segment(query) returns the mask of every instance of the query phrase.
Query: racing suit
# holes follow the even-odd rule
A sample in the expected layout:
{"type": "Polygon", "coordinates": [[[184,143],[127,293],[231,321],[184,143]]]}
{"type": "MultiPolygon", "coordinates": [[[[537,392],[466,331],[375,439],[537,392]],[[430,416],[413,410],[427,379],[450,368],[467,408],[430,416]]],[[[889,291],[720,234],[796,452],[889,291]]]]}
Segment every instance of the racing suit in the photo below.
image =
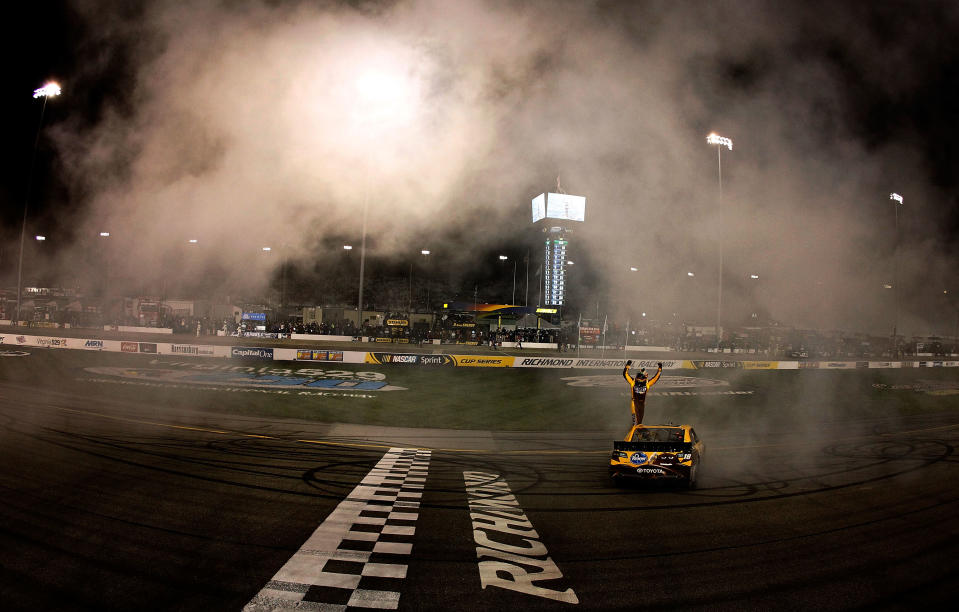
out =
{"type": "Polygon", "coordinates": [[[630,387],[631,399],[631,409],[633,421],[633,425],[641,424],[644,416],[646,396],[647,390],[655,384],[660,378],[662,371],[661,364],[652,378],[648,379],[643,371],[635,377],[630,376],[629,371],[629,365],[625,365],[623,375],[630,387]]]}

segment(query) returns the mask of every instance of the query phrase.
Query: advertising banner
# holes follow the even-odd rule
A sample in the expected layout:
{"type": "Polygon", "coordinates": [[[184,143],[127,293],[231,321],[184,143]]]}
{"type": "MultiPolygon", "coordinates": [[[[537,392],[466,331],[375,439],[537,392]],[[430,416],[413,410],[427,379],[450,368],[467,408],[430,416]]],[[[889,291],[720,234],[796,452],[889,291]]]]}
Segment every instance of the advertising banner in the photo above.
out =
{"type": "Polygon", "coordinates": [[[744,361],[742,363],[744,369],[751,370],[766,370],[779,369],[779,362],[773,361],[744,361]]]}
{"type": "Polygon", "coordinates": [[[121,341],[121,352],[129,352],[134,353],[139,351],[138,343],[136,342],[121,341]]]}
{"type": "Polygon", "coordinates": [[[194,345],[172,344],[169,347],[170,354],[194,356],[214,356],[214,347],[210,345],[194,345]]]}
{"type": "MultiPolygon", "coordinates": [[[[622,370],[626,364],[626,359],[577,358],[571,357],[516,357],[512,367],[552,368],[599,369],[609,369],[622,370]]],[[[692,369],[691,361],[683,360],[662,360],[664,370],[671,369],[692,369]]],[[[645,368],[652,371],[656,370],[660,361],[656,360],[632,360],[631,371],[645,368]]]]}
{"type": "Polygon", "coordinates": [[[273,361],[323,362],[332,363],[343,363],[362,364],[367,363],[366,358],[367,353],[359,351],[330,350],[324,349],[291,348],[273,347],[273,361]]]}
{"type": "Polygon", "coordinates": [[[143,353],[147,353],[156,354],[157,352],[157,343],[151,343],[139,342],[139,352],[143,353]]]}
{"type": "Polygon", "coordinates": [[[366,363],[388,365],[395,364],[418,365],[434,365],[451,366],[456,364],[452,356],[443,354],[438,355],[430,354],[400,354],[392,353],[372,352],[366,354],[366,363]]]}
{"type": "Polygon", "coordinates": [[[344,362],[344,352],[340,351],[305,349],[296,349],[295,361],[310,361],[333,362],[344,362]]]}
{"type": "Polygon", "coordinates": [[[85,350],[104,350],[104,341],[96,339],[87,339],[85,340],[81,340],[83,343],[82,348],[85,350]]]}
{"type": "Polygon", "coordinates": [[[691,362],[695,369],[714,368],[741,368],[743,367],[741,362],[714,360],[707,360],[705,361],[695,360],[691,362]]]}
{"type": "Polygon", "coordinates": [[[273,348],[261,347],[249,347],[233,346],[231,349],[231,358],[248,359],[252,359],[273,360],[274,357],[273,348]]]}
{"type": "Polygon", "coordinates": [[[464,367],[513,367],[515,357],[507,356],[500,357],[496,356],[459,355],[450,355],[457,366],[464,367]]]}

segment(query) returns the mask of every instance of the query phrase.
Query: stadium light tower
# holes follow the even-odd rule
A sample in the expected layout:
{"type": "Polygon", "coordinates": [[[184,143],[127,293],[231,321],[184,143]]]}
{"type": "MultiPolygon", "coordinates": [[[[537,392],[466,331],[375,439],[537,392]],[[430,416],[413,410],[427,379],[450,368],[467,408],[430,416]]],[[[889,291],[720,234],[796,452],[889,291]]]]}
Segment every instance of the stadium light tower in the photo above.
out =
{"type": "Polygon", "coordinates": [[[898,359],[899,354],[898,333],[899,303],[899,281],[898,277],[900,236],[899,231],[898,214],[899,206],[904,204],[904,199],[900,194],[892,192],[888,198],[894,202],[895,218],[895,236],[894,269],[893,286],[894,294],[894,316],[893,339],[895,355],[898,359]]]}
{"type": "Polygon", "coordinates": [[[24,207],[20,238],[18,262],[18,273],[16,318],[15,325],[19,325],[21,313],[22,289],[22,273],[23,253],[30,192],[32,184],[32,177],[46,105],[48,98],[60,95],[61,89],[57,83],[51,81],[33,92],[33,99],[42,98],[43,101],[29,169],[27,177],[27,187],[24,202],[24,207]]]}
{"type": "Polygon", "coordinates": [[[719,247],[719,272],[717,306],[716,339],[716,343],[717,351],[720,347],[721,339],[721,322],[722,300],[723,278],[723,223],[722,208],[723,200],[722,177],[721,152],[724,145],[731,151],[733,147],[733,143],[731,139],[720,136],[715,133],[710,133],[707,137],[707,143],[711,145],[716,145],[717,150],[718,168],[718,195],[719,221],[718,225],[719,247]]]}

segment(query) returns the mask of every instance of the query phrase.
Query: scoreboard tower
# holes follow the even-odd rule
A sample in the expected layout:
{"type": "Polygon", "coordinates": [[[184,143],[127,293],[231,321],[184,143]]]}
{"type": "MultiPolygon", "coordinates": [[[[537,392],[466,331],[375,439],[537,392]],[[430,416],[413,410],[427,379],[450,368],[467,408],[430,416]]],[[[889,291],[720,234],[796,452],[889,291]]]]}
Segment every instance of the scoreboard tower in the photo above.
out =
{"type": "Polygon", "coordinates": [[[543,193],[532,199],[532,221],[535,226],[542,226],[542,232],[546,234],[545,241],[543,284],[544,306],[562,307],[566,300],[567,255],[569,243],[569,236],[575,224],[584,222],[586,197],[561,193],[543,193]]]}

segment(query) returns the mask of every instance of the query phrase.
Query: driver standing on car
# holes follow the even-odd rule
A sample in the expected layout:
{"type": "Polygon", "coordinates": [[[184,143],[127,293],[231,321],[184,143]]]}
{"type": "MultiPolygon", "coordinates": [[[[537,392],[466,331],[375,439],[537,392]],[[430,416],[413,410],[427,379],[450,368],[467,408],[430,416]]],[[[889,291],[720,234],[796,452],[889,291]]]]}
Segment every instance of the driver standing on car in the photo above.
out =
{"type": "Polygon", "coordinates": [[[660,378],[662,371],[662,362],[658,363],[658,369],[651,379],[647,377],[645,368],[641,368],[635,377],[630,376],[629,371],[632,361],[628,359],[623,371],[623,375],[625,379],[630,386],[631,394],[631,409],[633,420],[633,425],[637,425],[642,423],[644,415],[647,390],[655,384],[660,378]]]}

